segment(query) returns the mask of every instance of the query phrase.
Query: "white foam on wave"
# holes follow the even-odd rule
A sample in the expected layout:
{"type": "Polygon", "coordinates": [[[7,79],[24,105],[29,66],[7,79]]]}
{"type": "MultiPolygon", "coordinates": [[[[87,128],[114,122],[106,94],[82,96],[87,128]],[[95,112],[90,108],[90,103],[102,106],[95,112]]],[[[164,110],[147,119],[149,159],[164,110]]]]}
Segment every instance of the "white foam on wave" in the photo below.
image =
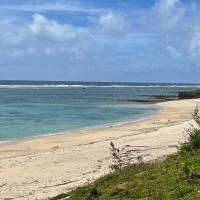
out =
{"type": "Polygon", "coordinates": [[[0,89],[9,89],[26,88],[37,88],[35,89],[44,88],[155,88],[159,87],[166,88],[173,88],[171,87],[184,88],[192,87],[199,88],[200,86],[200,85],[75,85],[69,84],[71,85],[61,84],[47,84],[49,85],[45,84],[47,85],[0,85],[0,89]]]}

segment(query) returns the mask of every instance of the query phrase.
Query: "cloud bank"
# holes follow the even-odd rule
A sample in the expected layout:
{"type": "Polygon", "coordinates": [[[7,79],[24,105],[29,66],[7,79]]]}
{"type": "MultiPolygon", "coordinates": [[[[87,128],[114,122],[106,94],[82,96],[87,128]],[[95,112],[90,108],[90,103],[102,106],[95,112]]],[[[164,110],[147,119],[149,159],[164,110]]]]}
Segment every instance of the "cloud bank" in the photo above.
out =
{"type": "Polygon", "coordinates": [[[145,81],[178,82],[185,81],[193,82],[198,81],[198,76],[200,72],[200,29],[199,18],[200,4],[193,1],[187,4],[180,0],[157,0],[150,8],[139,12],[136,10],[139,15],[133,19],[135,10],[125,9],[118,10],[106,7],[97,7],[74,1],[61,1],[53,3],[48,3],[39,5],[34,3],[24,4],[20,6],[17,4],[5,4],[1,6],[0,11],[9,11],[9,16],[0,15],[0,31],[1,35],[0,40],[0,79],[35,79],[94,80],[109,81],[145,81]],[[77,23],[77,20],[70,20],[73,13],[85,13],[78,15],[78,19],[82,19],[81,23],[77,23]],[[60,12],[68,14],[69,18],[62,19],[60,12]],[[174,72],[174,77],[166,78],[166,74],[169,74],[174,72]],[[28,13],[28,18],[26,19],[22,16],[22,12],[28,13]],[[163,74],[158,70],[162,69],[163,74]]]}

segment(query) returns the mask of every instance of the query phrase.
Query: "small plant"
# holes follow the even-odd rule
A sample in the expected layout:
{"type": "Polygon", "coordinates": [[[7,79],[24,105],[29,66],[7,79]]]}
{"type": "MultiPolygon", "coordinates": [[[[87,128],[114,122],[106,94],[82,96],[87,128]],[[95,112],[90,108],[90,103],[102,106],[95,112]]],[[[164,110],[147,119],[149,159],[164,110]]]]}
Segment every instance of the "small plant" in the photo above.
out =
{"type": "Polygon", "coordinates": [[[136,156],[138,157],[136,158],[138,163],[138,167],[142,169],[144,169],[145,164],[143,160],[143,156],[142,155],[138,155],[140,156],[136,156]]]}
{"type": "Polygon", "coordinates": [[[116,171],[120,171],[124,165],[123,159],[122,157],[122,153],[119,149],[119,148],[116,147],[112,141],[110,143],[110,148],[112,157],[113,163],[110,167],[112,170],[116,171]]]}
{"type": "Polygon", "coordinates": [[[189,131],[188,130],[189,136],[189,142],[188,144],[190,148],[190,150],[193,150],[200,149],[200,130],[198,129],[194,129],[189,131]]]}
{"type": "MultiPolygon", "coordinates": [[[[188,154],[189,153],[198,152],[200,149],[200,117],[198,105],[197,105],[192,116],[196,123],[198,127],[197,128],[193,126],[189,129],[187,131],[189,138],[188,136],[188,141],[180,146],[180,153],[188,154]]],[[[187,161],[189,160],[184,160],[182,161],[181,162],[181,169],[185,175],[186,177],[184,178],[189,179],[193,179],[200,178],[200,161],[198,160],[194,160],[191,162],[187,161]]]]}
{"type": "Polygon", "coordinates": [[[176,186],[174,192],[173,190],[173,195],[174,199],[181,199],[189,193],[191,193],[193,189],[190,184],[186,184],[188,183],[186,182],[187,183],[179,184],[176,186]]]}
{"type": "Polygon", "coordinates": [[[110,145],[110,149],[113,163],[114,164],[110,165],[110,169],[114,171],[119,171],[123,169],[123,168],[128,166],[134,163],[133,162],[133,161],[137,161],[138,162],[137,166],[138,166],[142,169],[144,165],[143,159],[142,155],[140,155],[136,157],[132,154],[135,151],[133,150],[128,150],[125,148],[129,145],[123,147],[122,149],[117,148],[111,140],[110,145]]]}
{"type": "Polygon", "coordinates": [[[193,127],[193,126],[187,130],[188,135],[189,137],[187,142],[181,145],[180,150],[180,151],[184,152],[191,151],[195,150],[200,149],[200,117],[198,105],[197,105],[192,116],[198,126],[198,128],[193,127]]]}
{"type": "Polygon", "coordinates": [[[200,129],[200,117],[198,104],[195,109],[193,114],[193,118],[199,127],[200,129]]]}
{"type": "Polygon", "coordinates": [[[91,186],[88,191],[85,199],[89,199],[87,200],[91,199],[96,198],[100,195],[100,193],[97,188],[96,186],[91,186]]]}
{"type": "Polygon", "coordinates": [[[186,174],[186,178],[189,179],[195,179],[200,178],[200,160],[193,160],[192,162],[188,162],[188,161],[180,163],[182,164],[182,169],[185,174],[186,174]]]}

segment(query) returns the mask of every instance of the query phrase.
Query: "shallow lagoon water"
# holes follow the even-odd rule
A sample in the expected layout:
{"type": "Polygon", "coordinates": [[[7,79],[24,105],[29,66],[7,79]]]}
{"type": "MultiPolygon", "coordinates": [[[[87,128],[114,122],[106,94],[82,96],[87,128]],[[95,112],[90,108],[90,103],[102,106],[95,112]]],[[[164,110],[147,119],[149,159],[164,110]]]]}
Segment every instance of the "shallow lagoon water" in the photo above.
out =
{"type": "Polygon", "coordinates": [[[180,91],[190,91],[197,87],[196,85],[181,86],[163,85],[155,85],[121,84],[105,83],[107,84],[87,83],[51,82],[22,82],[18,81],[4,82],[0,82],[0,141],[24,138],[47,134],[74,130],[122,122],[139,119],[153,114],[157,112],[158,108],[153,105],[147,105],[135,103],[131,103],[127,101],[132,99],[149,100],[153,98],[151,95],[175,95],[180,91]]]}

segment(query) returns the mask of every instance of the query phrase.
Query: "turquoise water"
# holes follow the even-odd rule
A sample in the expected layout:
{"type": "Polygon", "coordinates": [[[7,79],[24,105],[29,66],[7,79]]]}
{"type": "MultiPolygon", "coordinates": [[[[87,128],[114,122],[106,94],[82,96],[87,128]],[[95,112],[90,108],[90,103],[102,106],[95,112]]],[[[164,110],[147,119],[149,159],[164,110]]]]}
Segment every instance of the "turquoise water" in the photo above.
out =
{"type": "Polygon", "coordinates": [[[24,138],[47,134],[98,126],[130,120],[135,120],[152,114],[158,111],[158,108],[152,105],[146,105],[135,103],[131,103],[126,100],[133,99],[152,99],[152,95],[166,94],[171,95],[175,95],[180,91],[193,90],[196,86],[184,86],[175,87],[165,85],[159,86],[153,85],[121,84],[119,83],[114,85],[110,83],[101,84],[93,83],[40,82],[0,81],[0,141],[24,138]]]}

